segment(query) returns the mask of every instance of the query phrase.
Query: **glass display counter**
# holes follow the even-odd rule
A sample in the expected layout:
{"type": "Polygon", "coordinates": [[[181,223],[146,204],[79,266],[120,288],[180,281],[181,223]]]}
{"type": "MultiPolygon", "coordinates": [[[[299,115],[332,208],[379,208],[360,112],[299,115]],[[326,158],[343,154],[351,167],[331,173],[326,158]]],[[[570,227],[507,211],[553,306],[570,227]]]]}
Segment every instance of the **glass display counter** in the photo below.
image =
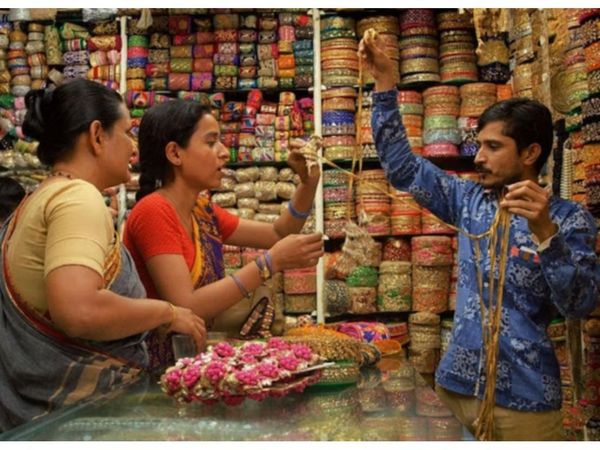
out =
{"type": "Polygon", "coordinates": [[[269,398],[261,402],[247,400],[238,406],[191,404],[180,404],[162,392],[156,381],[148,377],[133,385],[96,400],[61,410],[16,428],[0,435],[2,440],[150,440],[154,441],[171,440],[239,441],[248,440],[386,440],[472,440],[473,438],[441,403],[427,382],[405,360],[383,359],[377,366],[363,369],[358,384],[331,386],[311,386],[301,394],[293,394],[283,398],[269,398]]]}

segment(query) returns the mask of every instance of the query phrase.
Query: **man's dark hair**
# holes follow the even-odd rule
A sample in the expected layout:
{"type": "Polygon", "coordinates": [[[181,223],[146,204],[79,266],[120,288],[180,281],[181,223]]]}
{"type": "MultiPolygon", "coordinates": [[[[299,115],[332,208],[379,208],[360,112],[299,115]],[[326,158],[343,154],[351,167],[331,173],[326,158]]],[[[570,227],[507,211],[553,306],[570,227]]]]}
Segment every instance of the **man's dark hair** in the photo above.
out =
{"type": "Polygon", "coordinates": [[[478,133],[490,122],[500,121],[504,123],[502,133],[516,142],[517,150],[520,151],[535,143],[541,145],[541,152],[535,164],[538,174],[546,162],[551,152],[553,143],[553,127],[551,114],[548,108],[538,101],[525,98],[514,98],[496,103],[485,110],[478,120],[478,133]]]}

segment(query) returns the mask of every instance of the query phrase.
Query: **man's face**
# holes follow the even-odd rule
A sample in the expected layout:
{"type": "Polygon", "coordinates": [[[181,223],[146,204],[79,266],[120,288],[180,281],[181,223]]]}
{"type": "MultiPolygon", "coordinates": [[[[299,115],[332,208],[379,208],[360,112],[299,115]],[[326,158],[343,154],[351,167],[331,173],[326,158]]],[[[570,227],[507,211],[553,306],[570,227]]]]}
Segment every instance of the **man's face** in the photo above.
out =
{"type": "Polygon", "coordinates": [[[480,147],[474,161],[476,169],[479,174],[479,181],[485,189],[497,188],[501,188],[507,185],[520,181],[523,177],[525,167],[522,162],[515,142],[512,138],[505,136],[502,132],[505,123],[501,121],[494,121],[487,124],[479,133],[477,139],[480,147]]]}

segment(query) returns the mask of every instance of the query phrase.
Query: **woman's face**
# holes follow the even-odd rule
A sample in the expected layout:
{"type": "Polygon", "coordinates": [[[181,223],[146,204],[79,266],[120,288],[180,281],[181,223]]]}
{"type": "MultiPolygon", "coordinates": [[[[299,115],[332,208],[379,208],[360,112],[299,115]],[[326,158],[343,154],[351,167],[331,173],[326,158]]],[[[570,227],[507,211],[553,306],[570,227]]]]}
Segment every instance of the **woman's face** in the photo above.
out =
{"type": "Polygon", "coordinates": [[[114,124],[111,130],[106,132],[107,164],[106,172],[107,176],[107,186],[114,186],[129,181],[131,174],[129,170],[129,166],[134,150],[134,143],[129,133],[131,126],[131,120],[129,112],[124,103],[120,104],[121,117],[114,124]]]}
{"type": "Polygon", "coordinates": [[[212,189],[216,188],[220,186],[223,175],[221,170],[225,165],[229,158],[229,151],[220,141],[220,129],[217,120],[210,114],[205,114],[198,122],[195,132],[191,136],[187,146],[181,154],[181,173],[183,177],[193,183],[199,190],[212,189]]]}

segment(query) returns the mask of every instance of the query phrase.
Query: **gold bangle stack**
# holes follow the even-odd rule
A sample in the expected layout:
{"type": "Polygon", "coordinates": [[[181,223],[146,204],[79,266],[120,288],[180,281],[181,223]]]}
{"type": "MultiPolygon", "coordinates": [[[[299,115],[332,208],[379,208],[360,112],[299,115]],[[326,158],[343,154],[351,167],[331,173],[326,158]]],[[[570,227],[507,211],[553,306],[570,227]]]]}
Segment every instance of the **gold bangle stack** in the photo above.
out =
{"type": "Polygon", "coordinates": [[[386,34],[398,34],[399,27],[398,18],[395,16],[374,16],[359,20],[357,24],[357,30],[359,37],[363,36],[366,30],[370,29],[374,29],[376,32],[386,34]]]}

